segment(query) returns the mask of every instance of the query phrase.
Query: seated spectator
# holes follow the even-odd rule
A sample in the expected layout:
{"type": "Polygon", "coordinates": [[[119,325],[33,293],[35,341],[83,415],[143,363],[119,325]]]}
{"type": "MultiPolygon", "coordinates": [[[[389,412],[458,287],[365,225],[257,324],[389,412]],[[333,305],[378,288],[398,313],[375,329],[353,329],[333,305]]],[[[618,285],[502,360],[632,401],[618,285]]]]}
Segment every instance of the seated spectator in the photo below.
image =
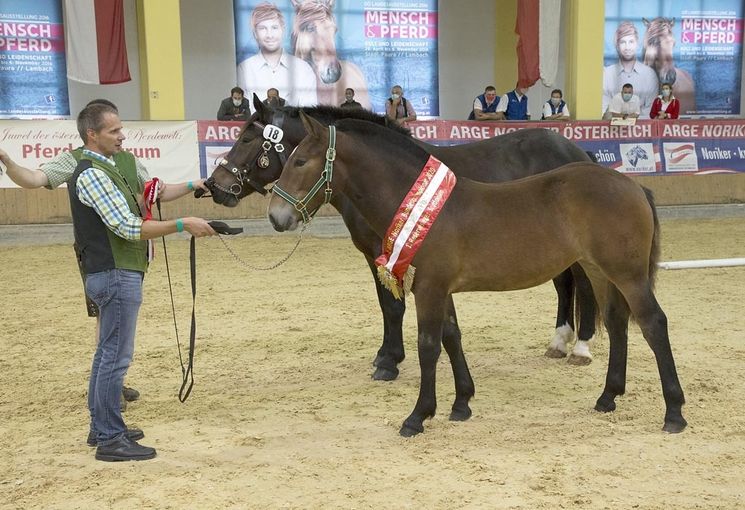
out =
{"type": "Polygon", "coordinates": [[[416,121],[417,117],[416,113],[410,102],[403,95],[403,88],[399,85],[394,85],[391,90],[391,94],[390,98],[386,100],[386,116],[397,124],[405,126],[409,122],[416,121]]]}
{"type": "Polygon", "coordinates": [[[551,93],[551,99],[545,103],[543,109],[542,120],[556,120],[565,121],[570,119],[570,113],[567,105],[563,98],[563,92],[559,89],[554,89],[551,93]]]}
{"type": "Polygon", "coordinates": [[[244,91],[239,87],[235,87],[231,89],[231,96],[222,100],[217,113],[217,120],[226,121],[246,121],[250,113],[250,103],[244,96],[244,91]]]}
{"type": "Polygon", "coordinates": [[[262,102],[268,106],[277,107],[285,106],[286,100],[280,97],[278,89],[274,88],[267,89],[267,98],[262,102]]]}
{"type": "Polygon", "coordinates": [[[502,96],[496,110],[500,115],[500,119],[513,120],[530,120],[528,109],[527,87],[522,87],[518,84],[514,90],[507,93],[502,96]]]}
{"type": "Polygon", "coordinates": [[[672,93],[672,86],[668,83],[663,83],[661,89],[661,95],[659,96],[653,101],[650,113],[650,119],[677,119],[679,116],[680,104],[677,98],[672,93]]]}
{"type": "Polygon", "coordinates": [[[633,93],[633,86],[629,83],[625,83],[622,88],[622,91],[618,93],[611,99],[608,111],[609,111],[611,118],[621,118],[625,119],[630,118],[638,118],[640,114],[640,100],[638,96],[633,93]]]}
{"type": "Polygon", "coordinates": [[[485,88],[484,93],[476,97],[473,103],[472,110],[467,120],[500,120],[501,116],[496,113],[497,106],[499,105],[499,100],[495,87],[490,85],[485,88]]]}
{"type": "Polygon", "coordinates": [[[351,88],[346,88],[345,93],[345,101],[339,105],[344,108],[362,108],[362,104],[354,100],[355,91],[351,88]]]}

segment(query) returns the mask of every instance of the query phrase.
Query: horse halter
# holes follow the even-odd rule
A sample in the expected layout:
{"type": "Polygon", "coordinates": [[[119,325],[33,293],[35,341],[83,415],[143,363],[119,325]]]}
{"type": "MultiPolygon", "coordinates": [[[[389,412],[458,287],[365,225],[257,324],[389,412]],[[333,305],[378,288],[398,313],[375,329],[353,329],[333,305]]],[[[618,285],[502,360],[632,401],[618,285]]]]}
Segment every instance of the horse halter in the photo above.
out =
{"type": "MultiPolygon", "coordinates": [[[[284,112],[277,111],[273,119],[276,124],[263,124],[255,120],[252,125],[262,130],[263,142],[261,146],[263,152],[256,158],[256,164],[263,169],[268,168],[270,163],[269,152],[273,149],[277,154],[282,165],[286,163],[287,157],[284,146],[281,142],[284,134],[281,128],[284,118],[284,112]]],[[[227,188],[217,183],[213,177],[209,177],[205,183],[209,189],[215,188],[225,193],[239,197],[243,191],[244,185],[247,185],[262,195],[266,195],[268,191],[264,186],[253,181],[249,178],[250,168],[246,165],[238,166],[230,163],[227,158],[223,158],[216,168],[222,168],[233,175],[236,181],[227,188]]]]}
{"type": "Polygon", "coordinates": [[[307,209],[308,202],[310,202],[325,184],[324,195],[324,200],[323,204],[329,204],[332,193],[331,183],[333,175],[333,164],[336,157],[336,151],[335,147],[336,139],[336,130],[335,126],[329,126],[329,146],[326,152],[326,159],[324,168],[318,180],[303,199],[298,200],[275,184],[272,192],[282,198],[292,205],[302,216],[305,223],[309,222],[315,215],[320,208],[322,204],[309,213],[307,209]]]}

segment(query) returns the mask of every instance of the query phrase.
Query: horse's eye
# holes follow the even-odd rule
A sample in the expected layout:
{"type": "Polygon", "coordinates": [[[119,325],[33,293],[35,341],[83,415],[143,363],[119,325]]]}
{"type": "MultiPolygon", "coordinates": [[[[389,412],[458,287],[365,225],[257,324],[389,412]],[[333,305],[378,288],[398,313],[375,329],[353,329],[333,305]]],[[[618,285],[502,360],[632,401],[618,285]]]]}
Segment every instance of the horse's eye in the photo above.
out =
{"type": "Polygon", "coordinates": [[[305,165],[307,161],[306,159],[296,159],[295,162],[295,166],[300,167],[305,165]]]}

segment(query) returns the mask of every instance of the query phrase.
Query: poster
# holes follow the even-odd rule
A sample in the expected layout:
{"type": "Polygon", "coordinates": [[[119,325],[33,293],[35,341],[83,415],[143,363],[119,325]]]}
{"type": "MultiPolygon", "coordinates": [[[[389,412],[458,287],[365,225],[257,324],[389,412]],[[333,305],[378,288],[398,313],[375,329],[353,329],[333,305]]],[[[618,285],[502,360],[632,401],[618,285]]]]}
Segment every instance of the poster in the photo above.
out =
{"type": "Polygon", "coordinates": [[[61,118],[69,116],[69,107],[61,0],[0,0],[0,118],[24,119],[61,118]]]}
{"type": "Polygon", "coordinates": [[[364,107],[383,114],[392,85],[402,85],[405,98],[412,104],[419,118],[439,117],[438,54],[438,0],[277,0],[270,2],[255,0],[234,0],[236,47],[237,83],[249,97],[254,92],[263,100],[269,87],[276,87],[289,105],[308,106],[319,104],[340,105],[345,99],[345,88],[355,89],[355,99],[364,107]]]}
{"type": "Polygon", "coordinates": [[[649,118],[651,103],[658,94],[662,83],[671,83],[674,96],[680,100],[680,116],[709,116],[740,115],[742,52],[743,0],[671,0],[664,2],[650,2],[646,0],[605,0],[603,97],[602,110],[606,109],[611,97],[620,91],[623,83],[631,83],[642,104],[642,118],[649,118]]]}

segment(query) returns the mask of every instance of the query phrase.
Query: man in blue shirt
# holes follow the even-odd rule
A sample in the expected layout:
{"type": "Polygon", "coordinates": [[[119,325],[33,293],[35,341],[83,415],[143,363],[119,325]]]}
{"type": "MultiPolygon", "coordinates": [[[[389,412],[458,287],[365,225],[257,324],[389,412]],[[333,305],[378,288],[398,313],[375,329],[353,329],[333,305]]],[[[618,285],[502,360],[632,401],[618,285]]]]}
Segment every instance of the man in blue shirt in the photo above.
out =
{"type": "Polygon", "coordinates": [[[530,120],[528,112],[528,99],[526,95],[528,88],[522,87],[518,84],[514,90],[507,93],[502,96],[496,111],[502,115],[502,119],[509,120],[521,120],[523,121],[530,120]]]}

